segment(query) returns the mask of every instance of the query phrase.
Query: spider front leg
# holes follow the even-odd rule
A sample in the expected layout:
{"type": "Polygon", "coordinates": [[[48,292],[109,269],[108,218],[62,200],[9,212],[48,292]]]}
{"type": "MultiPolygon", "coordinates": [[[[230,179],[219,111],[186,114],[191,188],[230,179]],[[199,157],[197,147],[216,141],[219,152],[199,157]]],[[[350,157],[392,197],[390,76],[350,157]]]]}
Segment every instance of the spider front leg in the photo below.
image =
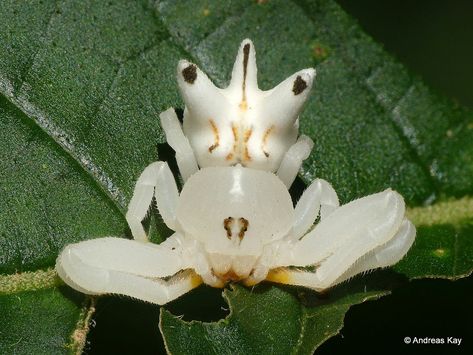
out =
{"type": "Polygon", "coordinates": [[[316,179],[311,184],[303,193],[296,205],[294,213],[294,224],[291,232],[283,241],[276,241],[270,244],[265,247],[256,267],[250,276],[244,282],[246,286],[251,286],[264,280],[273,266],[276,260],[279,266],[283,265],[286,266],[293,264],[295,257],[291,251],[295,244],[312,227],[320,213],[321,219],[326,217],[339,206],[338,196],[332,186],[326,181],[322,179],[316,179]]]}
{"type": "Polygon", "coordinates": [[[335,283],[340,283],[358,274],[374,269],[382,267],[387,267],[395,264],[400,261],[410,248],[415,240],[416,230],[414,225],[406,218],[404,218],[401,227],[392,240],[376,248],[371,252],[360,259],[347,271],[337,279],[335,283]]]}
{"type": "Polygon", "coordinates": [[[313,141],[308,136],[302,135],[298,138],[296,143],[293,144],[285,154],[277,171],[276,174],[289,189],[296,177],[304,160],[307,159],[313,147],[313,141]]]}
{"type": "Polygon", "coordinates": [[[141,222],[148,212],[152,199],[155,195],[159,212],[162,217],[165,224],[172,230],[176,230],[175,216],[179,194],[174,177],[167,163],[159,161],[151,164],[146,168],[140,176],[135,187],[134,193],[128,207],[126,218],[133,236],[135,240],[144,241],[148,241],[148,237],[141,222]]]}
{"type": "Polygon", "coordinates": [[[416,231],[412,223],[408,220],[404,219],[400,229],[392,239],[385,244],[380,246],[363,256],[344,272],[340,267],[336,272],[326,273],[318,269],[314,272],[309,271],[293,270],[282,268],[271,271],[266,279],[269,281],[286,284],[302,286],[311,288],[317,291],[322,291],[333,286],[349,279],[361,273],[378,268],[393,266],[403,258],[414,242],[416,231]]]}
{"type": "Polygon", "coordinates": [[[193,151],[187,138],[184,134],[181,125],[173,108],[171,108],[160,114],[161,125],[165,133],[168,144],[173,148],[176,153],[176,160],[182,178],[184,182],[193,174],[198,170],[197,162],[193,151]]]}
{"type": "Polygon", "coordinates": [[[288,239],[296,241],[300,239],[310,228],[320,214],[321,219],[326,217],[339,206],[338,196],[330,183],[322,179],[316,179],[311,184],[303,193],[296,205],[295,210],[295,218],[292,232],[288,239]]]}
{"type": "Polygon", "coordinates": [[[397,193],[389,189],[354,201],[335,210],[299,241],[294,246],[292,251],[284,251],[286,257],[279,260],[284,260],[285,264],[277,263],[273,265],[273,271],[268,274],[267,280],[281,283],[304,286],[318,290],[323,290],[359,273],[375,268],[390,266],[402,258],[413,243],[415,236],[415,227],[404,217],[405,207],[402,197],[397,193]],[[284,268],[276,268],[289,265],[304,267],[311,266],[315,267],[315,271],[303,271],[284,268]]]}
{"type": "Polygon", "coordinates": [[[160,304],[164,304],[188,292],[202,283],[201,278],[192,271],[178,272],[184,269],[190,268],[189,259],[182,256],[185,251],[182,245],[180,236],[176,233],[160,245],[149,243],[141,243],[136,241],[110,237],[91,240],[69,245],[60,254],[56,263],[56,269],[60,277],[71,287],[81,292],[92,295],[109,294],[119,294],[134,297],[149,302],[160,304]],[[167,281],[160,278],[171,276],[167,281]]]}

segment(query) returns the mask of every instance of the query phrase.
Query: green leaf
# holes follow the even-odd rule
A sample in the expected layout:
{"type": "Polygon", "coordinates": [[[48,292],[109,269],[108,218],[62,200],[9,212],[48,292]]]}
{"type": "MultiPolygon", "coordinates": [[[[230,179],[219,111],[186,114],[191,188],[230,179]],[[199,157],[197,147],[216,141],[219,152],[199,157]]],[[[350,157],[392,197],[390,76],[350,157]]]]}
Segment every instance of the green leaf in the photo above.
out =
{"type": "Polygon", "coordinates": [[[266,285],[250,290],[241,286],[233,285],[231,291],[227,289],[222,293],[230,308],[230,315],[225,319],[212,323],[193,322],[187,323],[165,310],[161,312],[160,323],[161,332],[165,335],[165,344],[168,352],[174,354],[298,354],[312,354],[316,347],[335,334],[342,328],[343,320],[345,314],[351,306],[368,300],[378,298],[388,292],[379,290],[375,291],[357,290],[332,297],[329,303],[325,305],[310,295],[302,293],[295,295],[277,287],[266,285]]]}
{"type": "Polygon", "coordinates": [[[409,252],[408,256],[395,266],[395,270],[411,278],[434,277],[440,277],[450,279],[456,279],[468,276],[472,273],[473,245],[472,239],[473,233],[473,200],[470,196],[455,200],[451,199],[443,201],[431,206],[413,208],[408,211],[408,215],[417,228],[417,235],[415,243],[409,252]]]}
{"type": "MultiPolygon", "coordinates": [[[[321,176],[333,184],[343,202],[392,186],[403,194],[412,207],[409,212],[419,231],[414,247],[395,270],[411,278],[428,277],[458,278],[470,274],[473,268],[472,215],[473,169],[473,114],[438,96],[381,49],[332,0],[266,1],[157,1],[26,1],[4,0],[0,9],[0,244],[0,353],[30,353],[33,348],[49,354],[81,350],[93,306],[83,303],[68,288],[59,286],[51,271],[59,251],[69,243],[112,235],[123,236],[129,234],[123,215],[137,178],[145,166],[165,154],[163,135],[158,123],[158,114],[171,106],[183,108],[174,78],[176,62],[183,57],[194,61],[220,85],[227,84],[238,45],[244,37],[252,38],[258,51],[259,81],[266,90],[301,68],[317,66],[317,85],[300,119],[302,132],[314,138],[316,147],[304,167],[302,177],[306,183],[321,176]]],[[[252,292],[240,286],[224,293],[233,313],[217,323],[188,323],[163,311],[160,325],[167,345],[174,353],[222,350],[222,343],[229,352],[259,353],[271,345],[275,352],[309,353],[342,327],[344,314],[351,305],[386,294],[391,283],[378,287],[368,278],[358,278],[334,289],[323,302],[311,291],[258,285],[252,292]]],[[[393,274],[383,275],[391,281],[393,274]]],[[[192,302],[192,294],[184,296],[192,302]]]]}
{"type": "Polygon", "coordinates": [[[58,287],[61,283],[55,274],[54,269],[42,272],[32,272],[19,275],[0,276],[0,322],[2,326],[0,333],[0,354],[56,354],[68,352],[80,353],[85,344],[90,322],[94,309],[94,301],[66,287],[58,287]]]}

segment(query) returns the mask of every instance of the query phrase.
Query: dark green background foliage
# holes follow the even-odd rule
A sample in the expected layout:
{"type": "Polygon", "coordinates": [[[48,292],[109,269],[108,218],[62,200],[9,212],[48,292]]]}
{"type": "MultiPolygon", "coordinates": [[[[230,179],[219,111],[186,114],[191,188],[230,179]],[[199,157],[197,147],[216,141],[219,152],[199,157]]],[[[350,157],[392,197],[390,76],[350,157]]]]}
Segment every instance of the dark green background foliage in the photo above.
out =
{"type": "MultiPolygon", "coordinates": [[[[220,87],[227,84],[239,42],[246,37],[253,39],[257,52],[260,87],[269,89],[294,72],[305,67],[317,67],[317,83],[301,117],[301,131],[314,139],[315,146],[293,191],[295,196],[317,176],[331,181],[343,202],[391,187],[402,193],[410,207],[408,213],[419,232],[411,252],[392,270],[359,277],[320,295],[308,290],[264,284],[251,289],[235,285],[223,291],[203,287],[162,308],[122,298],[102,297],[98,304],[96,328],[92,327],[85,350],[94,353],[139,351],[143,353],[165,351],[159,330],[169,351],[176,353],[280,354],[308,354],[341,329],[346,312],[353,305],[381,297],[397,287],[419,295],[431,287],[436,294],[461,293],[471,288],[471,279],[455,284],[446,282],[406,285],[409,279],[427,277],[457,279],[469,275],[473,267],[473,112],[440,95],[395,60],[332,0],[204,1],[98,1],[6,0],[0,7],[0,353],[66,353],[84,345],[87,312],[92,310],[87,299],[52,280],[55,259],[65,244],[111,235],[129,237],[124,215],[135,181],[145,166],[158,158],[171,157],[158,121],[158,114],[169,107],[183,108],[174,77],[177,61],[182,58],[196,62],[220,87]]],[[[390,35],[378,21],[378,5],[368,1],[363,10],[347,1],[341,3],[363,19],[373,17],[371,30],[383,41],[390,35]]],[[[458,71],[447,42],[437,56],[445,59],[444,71],[458,71]]],[[[375,306],[354,307],[361,323],[365,316],[376,326],[375,306]]],[[[442,87],[471,106],[473,99],[456,91],[457,85],[442,87]]],[[[397,21],[404,27],[395,29],[392,36],[408,36],[412,32],[408,22],[397,21]]],[[[321,352],[343,348],[346,344],[338,338],[320,348],[321,352]]],[[[395,291],[401,298],[394,307],[409,309],[407,291],[395,291]]],[[[154,240],[161,240],[167,235],[158,218],[154,240]]],[[[457,334],[402,334],[398,336],[461,336],[457,334]]],[[[403,2],[398,14],[413,10],[403,2]]],[[[460,297],[458,302],[469,310],[467,299],[460,297]]],[[[431,58],[421,61],[420,70],[431,58]]]]}

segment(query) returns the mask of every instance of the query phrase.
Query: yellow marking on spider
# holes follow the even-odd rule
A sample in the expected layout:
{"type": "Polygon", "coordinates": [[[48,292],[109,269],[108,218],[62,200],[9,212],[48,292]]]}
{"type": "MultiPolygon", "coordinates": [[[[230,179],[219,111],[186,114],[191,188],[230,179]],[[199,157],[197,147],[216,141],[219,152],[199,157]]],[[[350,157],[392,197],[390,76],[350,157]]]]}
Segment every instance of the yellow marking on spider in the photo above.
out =
{"type": "Polygon", "coordinates": [[[257,285],[260,282],[253,279],[246,279],[243,281],[242,282],[245,286],[250,287],[257,285]]]}
{"type": "Polygon", "coordinates": [[[275,127],[276,126],[272,125],[266,130],[263,136],[261,148],[263,151],[266,157],[269,157],[269,153],[265,150],[265,147],[267,143],[267,141],[271,133],[274,131],[275,127]]]}
{"type": "Polygon", "coordinates": [[[199,275],[192,271],[192,274],[190,282],[191,282],[192,287],[197,287],[203,283],[203,281],[201,277],[199,275]]]}
{"type": "Polygon", "coordinates": [[[288,271],[281,268],[277,269],[275,269],[270,271],[267,276],[265,280],[283,284],[289,284],[291,281],[291,277],[288,271]]]}
{"type": "Polygon", "coordinates": [[[209,122],[212,128],[212,130],[214,134],[214,139],[215,141],[208,149],[211,154],[213,150],[219,146],[219,132],[217,126],[214,121],[213,119],[209,119],[209,122]]]}

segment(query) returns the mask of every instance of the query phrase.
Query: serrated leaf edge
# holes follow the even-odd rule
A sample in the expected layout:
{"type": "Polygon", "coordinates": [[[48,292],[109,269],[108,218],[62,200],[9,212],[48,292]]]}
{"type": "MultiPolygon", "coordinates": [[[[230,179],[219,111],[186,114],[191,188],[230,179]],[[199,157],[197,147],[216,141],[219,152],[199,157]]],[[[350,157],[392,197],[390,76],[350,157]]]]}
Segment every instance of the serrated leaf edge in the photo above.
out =
{"type": "MultiPolygon", "coordinates": [[[[163,307],[160,309],[159,324],[159,329],[162,336],[167,355],[172,355],[172,353],[169,349],[166,338],[163,331],[162,324],[164,313],[166,313],[173,318],[178,320],[188,327],[197,324],[209,326],[217,326],[220,324],[228,323],[233,315],[234,309],[230,299],[229,293],[239,292],[238,287],[240,286],[232,284],[230,287],[232,289],[225,288],[222,294],[222,296],[229,307],[229,313],[226,317],[214,322],[207,322],[195,320],[187,321],[183,321],[180,316],[174,315],[163,307]]],[[[337,307],[345,309],[341,317],[339,326],[332,332],[327,333],[321,340],[321,341],[315,344],[308,355],[312,354],[319,346],[332,337],[338,334],[344,326],[344,321],[346,314],[351,307],[369,301],[375,301],[382,297],[389,295],[392,292],[388,290],[383,290],[369,295],[354,303],[343,303],[335,306],[337,307]]],[[[300,355],[305,353],[298,352],[298,348],[302,345],[304,336],[303,325],[301,325],[301,333],[296,345],[291,353],[293,355],[300,355]]],[[[299,303],[301,311],[301,317],[304,317],[304,307],[299,303]]]]}
{"type": "Polygon", "coordinates": [[[79,318],[76,324],[75,328],[70,337],[70,342],[67,346],[70,350],[70,354],[78,355],[82,354],[85,346],[87,342],[87,336],[89,332],[92,318],[95,312],[96,308],[96,297],[86,297],[83,304],[79,318]]]}

